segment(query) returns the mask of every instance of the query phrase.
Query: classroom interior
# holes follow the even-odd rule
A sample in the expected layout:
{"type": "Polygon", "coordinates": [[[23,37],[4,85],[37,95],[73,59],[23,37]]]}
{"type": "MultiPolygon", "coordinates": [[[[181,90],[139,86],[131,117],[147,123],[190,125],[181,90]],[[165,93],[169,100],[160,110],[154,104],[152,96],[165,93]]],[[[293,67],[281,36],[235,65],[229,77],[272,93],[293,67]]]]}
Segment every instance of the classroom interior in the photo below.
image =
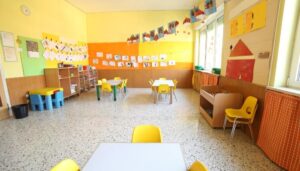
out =
{"type": "Polygon", "coordinates": [[[300,19],[299,15],[300,1],[280,0],[129,0],[0,0],[0,170],[7,171],[13,170],[90,171],[191,171],[224,170],[228,171],[249,170],[281,170],[300,171],[300,19]]]}

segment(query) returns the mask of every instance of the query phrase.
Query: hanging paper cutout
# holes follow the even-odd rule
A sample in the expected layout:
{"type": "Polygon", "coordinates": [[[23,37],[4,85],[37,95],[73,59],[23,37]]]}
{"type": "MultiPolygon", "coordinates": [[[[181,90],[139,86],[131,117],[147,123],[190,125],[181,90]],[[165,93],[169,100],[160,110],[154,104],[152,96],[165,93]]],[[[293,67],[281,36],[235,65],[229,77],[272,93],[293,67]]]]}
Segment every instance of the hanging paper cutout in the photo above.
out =
{"type": "Polygon", "coordinates": [[[245,56],[249,56],[253,55],[253,54],[244,42],[240,39],[233,49],[232,50],[230,54],[230,57],[245,56]]]}
{"type": "Polygon", "coordinates": [[[253,78],[253,73],[255,61],[254,59],[248,59],[246,60],[228,60],[227,63],[226,75],[227,77],[239,80],[243,80],[248,82],[252,82],[253,78]]]}
{"type": "Polygon", "coordinates": [[[151,30],[153,31],[150,31],[150,41],[154,40],[155,34],[155,30],[151,30]]]}
{"type": "Polygon", "coordinates": [[[173,34],[176,33],[176,28],[174,20],[172,23],[171,21],[168,25],[168,30],[169,34],[173,34]]]}
{"type": "Polygon", "coordinates": [[[164,36],[164,27],[162,26],[158,28],[158,38],[163,38],[164,36]]]}
{"type": "Polygon", "coordinates": [[[217,8],[216,7],[216,0],[205,0],[205,14],[208,15],[209,15],[216,12],[217,8]]]}
{"type": "Polygon", "coordinates": [[[186,17],[183,22],[184,27],[185,26],[189,26],[191,23],[191,19],[187,17],[186,17]]]}

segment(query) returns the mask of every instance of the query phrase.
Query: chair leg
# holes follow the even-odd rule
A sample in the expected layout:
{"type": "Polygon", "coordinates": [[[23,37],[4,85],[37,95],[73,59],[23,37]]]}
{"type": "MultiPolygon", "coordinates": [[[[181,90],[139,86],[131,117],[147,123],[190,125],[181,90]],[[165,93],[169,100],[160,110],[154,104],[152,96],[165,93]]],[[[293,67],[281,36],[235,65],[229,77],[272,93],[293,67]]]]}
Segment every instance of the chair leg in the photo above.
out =
{"type": "Polygon", "coordinates": [[[255,141],[254,135],[253,131],[252,124],[249,123],[248,126],[250,131],[251,137],[253,141],[254,143],[255,141]]]}
{"type": "Polygon", "coordinates": [[[31,110],[34,111],[36,110],[36,105],[31,104],[31,110]]]}
{"type": "Polygon", "coordinates": [[[236,120],[234,120],[232,129],[231,134],[231,138],[235,137],[234,136],[235,131],[237,124],[236,120]]]}
{"type": "Polygon", "coordinates": [[[224,131],[226,129],[226,125],[227,121],[226,115],[224,118],[223,129],[224,131]]]}
{"type": "Polygon", "coordinates": [[[176,101],[177,101],[177,97],[176,96],[175,91],[173,91],[173,95],[174,95],[176,101]]]}

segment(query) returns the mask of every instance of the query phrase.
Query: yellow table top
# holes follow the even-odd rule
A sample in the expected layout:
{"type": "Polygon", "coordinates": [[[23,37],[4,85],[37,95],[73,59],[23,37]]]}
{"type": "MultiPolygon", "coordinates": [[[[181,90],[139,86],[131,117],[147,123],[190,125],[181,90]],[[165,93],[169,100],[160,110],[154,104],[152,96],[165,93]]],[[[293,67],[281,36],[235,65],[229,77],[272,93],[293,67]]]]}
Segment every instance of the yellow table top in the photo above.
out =
{"type": "Polygon", "coordinates": [[[36,89],[29,91],[29,94],[34,94],[45,95],[45,96],[54,94],[55,91],[63,91],[63,88],[38,88],[40,89],[36,89]]]}

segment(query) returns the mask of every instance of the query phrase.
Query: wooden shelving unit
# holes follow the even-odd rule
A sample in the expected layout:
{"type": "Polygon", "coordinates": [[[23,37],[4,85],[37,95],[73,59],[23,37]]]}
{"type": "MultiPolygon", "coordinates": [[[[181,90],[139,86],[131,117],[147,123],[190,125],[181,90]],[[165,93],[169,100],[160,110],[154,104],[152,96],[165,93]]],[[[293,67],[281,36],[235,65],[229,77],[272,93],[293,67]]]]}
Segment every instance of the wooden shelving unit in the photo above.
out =
{"type": "Polygon", "coordinates": [[[98,77],[97,74],[97,70],[81,70],[83,71],[79,71],[80,83],[81,91],[86,91],[90,90],[90,89],[95,87],[97,82],[98,77]]]}
{"type": "MultiPolygon", "coordinates": [[[[227,91],[218,86],[205,86],[207,87],[202,87],[200,91],[200,112],[206,120],[210,125],[211,127],[218,128],[223,126],[224,119],[225,115],[225,109],[228,108],[240,108],[243,102],[243,97],[241,94],[227,91]]],[[[229,123],[228,126],[232,126],[229,123]]]]}
{"type": "Polygon", "coordinates": [[[78,68],[74,67],[67,67],[65,68],[50,68],[44,69],[46,81],[46,86],[49,87],[59,87],[64,89],[64,98],[66,98],[70,97],[74,95],[79,95],[80,93],[80,84],[78,68]]]}

